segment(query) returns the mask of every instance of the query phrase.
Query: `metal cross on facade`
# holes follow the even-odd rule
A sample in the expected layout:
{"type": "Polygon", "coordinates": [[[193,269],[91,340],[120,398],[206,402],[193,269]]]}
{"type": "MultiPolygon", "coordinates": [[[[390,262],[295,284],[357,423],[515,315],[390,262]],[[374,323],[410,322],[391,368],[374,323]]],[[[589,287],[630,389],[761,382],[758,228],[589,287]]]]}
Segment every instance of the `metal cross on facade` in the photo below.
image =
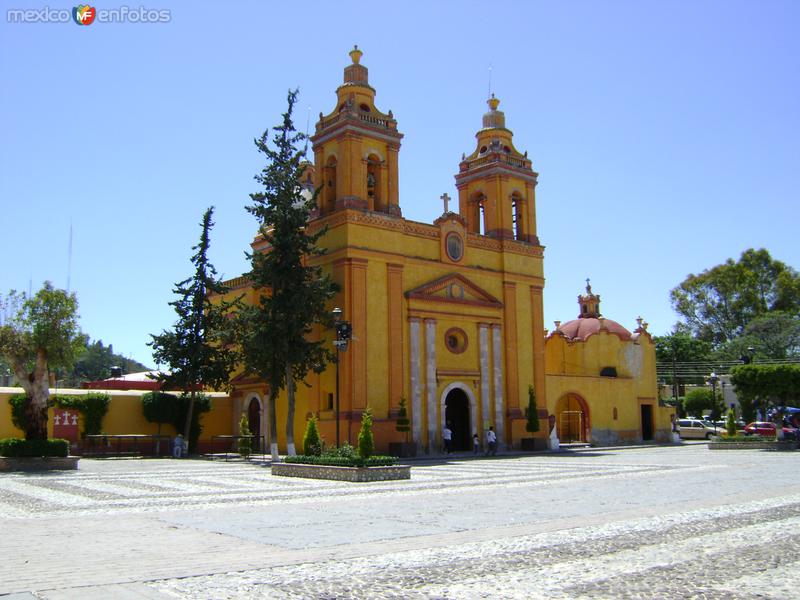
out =
{"type": "Polygon", "coordinates": [[[443,200],[444,208],[444,212],[446,215],[449,211],[448,210],[448,206],[449,202],[451,199],[447,193],[445,193],[439,197],[443,200]]]}

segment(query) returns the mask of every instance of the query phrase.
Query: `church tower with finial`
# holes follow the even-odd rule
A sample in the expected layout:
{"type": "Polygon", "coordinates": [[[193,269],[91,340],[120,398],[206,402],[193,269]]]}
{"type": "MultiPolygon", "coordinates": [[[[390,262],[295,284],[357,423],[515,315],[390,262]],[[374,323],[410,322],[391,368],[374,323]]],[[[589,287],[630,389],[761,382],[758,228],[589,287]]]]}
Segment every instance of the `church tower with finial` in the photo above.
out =
{"type": "Polygon", "coordinates": [[[311,138],[315,159],[316,186],[322,186],[319,202],[319,213],[325,215],[342,209],[351,208],[385,213],[400,217],[398,181],[398,154],[402,135],[399,131],[391,110],[385,114],[375,107],[375,89],[369,85],[367,68],[359,62],[363,54],[356,45],[350,53],[352,63],[344,68],[344,81],[336,90],[337,104],[333,111],[326,116],[320,113],[315,132],[311,138]]]}
{"type": "Polygon", "coordinates": [[[466,219],[468,231],[498,239],[511,239],[538,245],[539,241],[536,232],[535,193],[538,174],[532,170],[531,160],[514,148],[511,131],[506,128],[504,112],[497,110],[500,102],[493,94],[488,100],[489,110],[483,117],[483,126],[476,134],[477,146],[474,152],[468,156],[463,156],[455,179],[459,193],[459,207],[461,215],[466,219]]]}

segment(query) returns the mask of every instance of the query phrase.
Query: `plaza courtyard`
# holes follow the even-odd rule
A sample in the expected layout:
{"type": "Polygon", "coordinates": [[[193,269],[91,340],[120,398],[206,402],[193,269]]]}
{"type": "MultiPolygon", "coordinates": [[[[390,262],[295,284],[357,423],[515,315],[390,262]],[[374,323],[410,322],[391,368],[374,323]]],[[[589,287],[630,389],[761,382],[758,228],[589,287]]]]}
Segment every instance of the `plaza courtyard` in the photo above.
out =
{"type": "Polygon", "coordinates": [[[704,443],[669,447],[594,449],[548,454],[415,461],[410,481],[357,484],[272,477],[266,465],[204,460],[81,460],[80,471],[42,474],[5,474],[0,477],[0,592],[16,599],[112,598],[798,598],[797,572],[800,565],[800,487],[796,452],[709,451],[704,443]]]}

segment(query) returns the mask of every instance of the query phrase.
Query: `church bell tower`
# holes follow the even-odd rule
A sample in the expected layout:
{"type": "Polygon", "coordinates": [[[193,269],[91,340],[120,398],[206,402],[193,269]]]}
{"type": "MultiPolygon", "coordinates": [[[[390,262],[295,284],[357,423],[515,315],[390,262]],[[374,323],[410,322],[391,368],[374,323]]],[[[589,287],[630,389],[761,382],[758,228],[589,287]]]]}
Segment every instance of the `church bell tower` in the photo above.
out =
{"type": "Polygon", "coordinates": [[[350,52],[351,64],[344,68],[344,82],[337,90],[337,107],[325,117],[321,112],[312,139],[315,162],[315,184],[323,187],[319,199],[319,210],[322,215],[349,208],[379,212],[400,216],[398,185],[398,155],[402,134],[397,131],[397,123],[390,109],[387,115],[377,109],[374,102],[376,91],[369,85],[367,68],[360,63],[363,52],[356,47],[350,52]]]}
{"type": "Polygon", "coordinates": [[[497,109],[500,102],[493,94],[488,101],[489,111],[483,115],[483,127],[476,133],[477,143],[476,150],[468,156],[463,156],[459,166],[459,172],[455,177],[459,195],[459,209],[461,216],[466,219],[468,232],[499,239],[510,239],[538,245],[539,241],[536,232],[535,193],[538,174],[532,170],[531,161],[513,147],[512,133],[505,125],[505,114],[497,109]]]}

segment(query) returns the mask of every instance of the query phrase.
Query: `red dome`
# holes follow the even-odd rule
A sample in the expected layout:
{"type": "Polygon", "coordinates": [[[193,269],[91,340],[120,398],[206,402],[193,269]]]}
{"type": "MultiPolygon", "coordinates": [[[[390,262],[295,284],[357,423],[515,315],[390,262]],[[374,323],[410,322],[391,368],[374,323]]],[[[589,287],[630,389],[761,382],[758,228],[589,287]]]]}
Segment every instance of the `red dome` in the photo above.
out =
{"type": "MultiPolygon", "coordinates": [[[[576,339],[585,340],[590,336],[601,331],[601,319],[590,317],[575,319],[561,325],[557,331],[563,334],[569,339],[576,339]]],[[[606,330],[610,333],[617,335],[621,340],[631,340],[631,334],[627,329],[615,321],[608,319],[602,319],[606,330]]]]}

